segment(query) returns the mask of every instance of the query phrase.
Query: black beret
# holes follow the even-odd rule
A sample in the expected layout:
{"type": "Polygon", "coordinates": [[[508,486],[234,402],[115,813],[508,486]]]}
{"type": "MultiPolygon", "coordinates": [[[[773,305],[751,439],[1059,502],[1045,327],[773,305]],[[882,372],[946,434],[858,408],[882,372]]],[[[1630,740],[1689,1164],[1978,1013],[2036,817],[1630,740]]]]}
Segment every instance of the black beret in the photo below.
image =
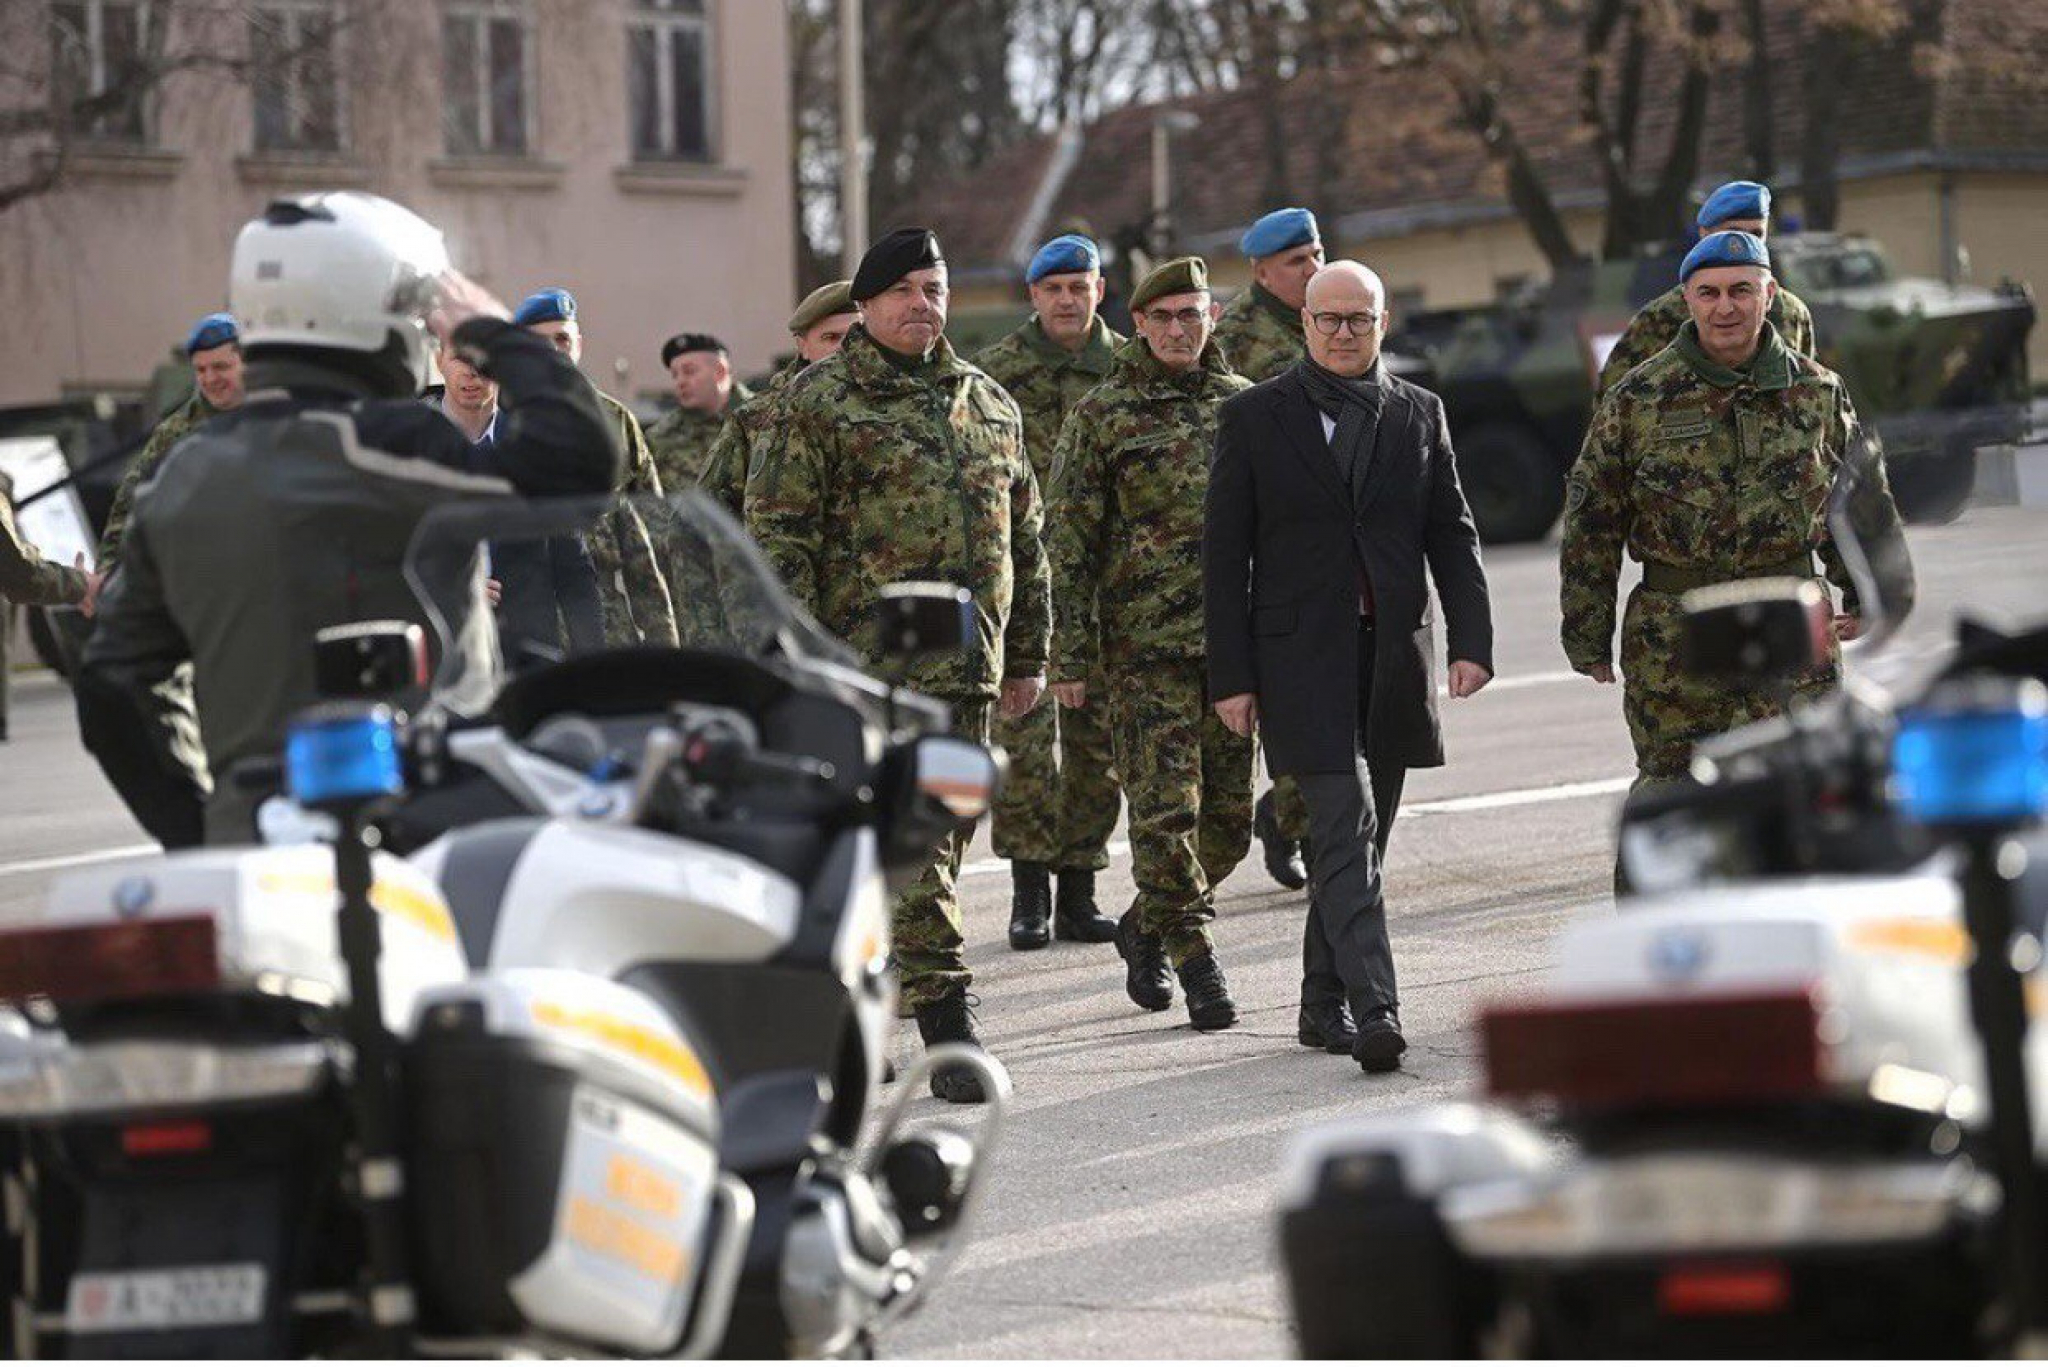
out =
{"type": "Polygon", "coordinates": [[[876,296],[911,272],[944,264],[938,240],[928,227],[909,227],[892,230],[874,243],[863,257],[851,283],[850,296],[854,302],[863,302],[876,296]]]}
{"type": "Polygon", "coordinates": [[[668,367],[676,356],[692,352],[711,352],[723,354],[728,350],[721,341],[712,335],[686,332],[677,334],[669,338],[663,345],[660,353],[662,366],[668,367]]]}

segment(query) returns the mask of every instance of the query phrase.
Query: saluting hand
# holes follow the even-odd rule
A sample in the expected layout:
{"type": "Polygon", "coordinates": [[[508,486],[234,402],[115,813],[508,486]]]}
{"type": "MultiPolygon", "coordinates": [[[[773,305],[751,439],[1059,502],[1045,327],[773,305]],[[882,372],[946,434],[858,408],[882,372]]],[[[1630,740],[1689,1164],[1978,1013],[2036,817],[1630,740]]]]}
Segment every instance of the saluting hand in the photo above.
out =
{"type": "Polygon", "coordinates": [[[1448,679],[1448,693],[1453,700],[1470,697],[1485,687],[1492,677],[1491,671],[1476,663],[1462,660],[1454,660],[1449,664],[1448,679]]]}
{"type": "Polygon", "coordinates": [[[445,347],[450,345],[450,335],[463,322],[480,315],[508,318],[509,313],[504,304],[487,290],[451,267],[438,280],[436,304],[426,315],[426,324],[445,347]]]}
{"type": "Polygon", "coordinates": [[[1250,738],[1258,723],[1257,697],[1255,693],[1243,693],[1217,700],[1213,705],[1217,714],[1227,729],[1239,736],[1250,738]]]}

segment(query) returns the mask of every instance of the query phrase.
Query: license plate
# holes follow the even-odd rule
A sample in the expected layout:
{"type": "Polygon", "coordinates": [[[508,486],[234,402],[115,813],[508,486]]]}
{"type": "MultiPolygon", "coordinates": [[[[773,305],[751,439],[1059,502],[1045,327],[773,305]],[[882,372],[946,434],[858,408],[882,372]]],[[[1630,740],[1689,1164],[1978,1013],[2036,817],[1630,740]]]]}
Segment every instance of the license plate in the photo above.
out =
{"type": "Polygon", "coordinates": [[[180,1329],[255,1324],[263,1319],[267,1278],[265,1266],[256,1262],[119,1272],[87,1273],[74,1277],[69,1288],[66,1316],[68,1331],[77,1334],[180,1329]]]}

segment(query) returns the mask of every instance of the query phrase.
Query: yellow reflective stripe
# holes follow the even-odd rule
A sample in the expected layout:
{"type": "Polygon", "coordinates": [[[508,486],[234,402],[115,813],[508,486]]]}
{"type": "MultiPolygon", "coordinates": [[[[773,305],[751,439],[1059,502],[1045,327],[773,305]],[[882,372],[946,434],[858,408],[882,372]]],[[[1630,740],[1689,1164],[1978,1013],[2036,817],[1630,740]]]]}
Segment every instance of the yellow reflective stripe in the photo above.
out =
{"type": "MultiPolygon", "coordinates": [[[[410,923],[435,938],[449,942],[456,940],[456,930],[448,909],[437,896],[390,880],[380,880],[373,884],[370,895],[373,907],[379,912],[410,923]]],[[[337,896],[337,884],[331,875],[267,872],[259,876],[257,884],[260,891],[285,895],[293,894],[337,896]]]]}
{"type": "Polygon", "coordinates": [[[566,1205],[561,1229],[569,1240],[593,1252],[617,1260],[652,1279],[671,1284],[680,1283],[689,1265],[688,1252],[680,1243],[618,1211],[611,1210],[583,1196],[571,1195],[566,1205]]]}
{"type": "Polygon", "coordinates": [[[1849,928],[1848,940],[1857,949],[1917,955],[1955,964],[1965,963],[1969,954],[1969,939],[1963,927],[1955,921],[1898,918],[1860,922],[1849,928]]]}
{"type": "Polygon", "coordinates": [[[592,1037],[611,1047],[632,1056],[679,1080],[686,1089],[706,1101],[712,1096],[711,1081],[700,1060],[689,1047],[678,1040],[650,1028],[601,1011],[566,1007],[555,1002],[542,1001],[533,1003],[531,1013],[536,1024],[592,1037]]]}

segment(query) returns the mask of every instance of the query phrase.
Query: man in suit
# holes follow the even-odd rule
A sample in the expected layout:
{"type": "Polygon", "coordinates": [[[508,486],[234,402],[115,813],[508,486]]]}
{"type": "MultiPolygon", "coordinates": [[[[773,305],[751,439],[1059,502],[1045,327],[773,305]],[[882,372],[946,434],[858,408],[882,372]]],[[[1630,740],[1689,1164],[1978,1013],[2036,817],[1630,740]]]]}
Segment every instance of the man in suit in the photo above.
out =
{"type": "Polygon", "coordinates": [[[1205,605],[1210,692],[1221,720],[1239,734],[1261,733],[1273,772],[1297,776],[1310,812],[1312,858],[1298,1037],[1304,1045],[1350,1054],[1368,1072],[1393,1071],[1405,1049],[1381,885],[1381,855],[1408,767],[1441,765],[1443,752],[1435,701],[1434,640],[1425,565],[1444,607],[1449,641],[1449,693],[1470,697],[1492,677],[1492,627],[1476,529],[1460,487],[1441,401],[1388,373],[1379,357],[1388,322],[1384,287],[1371,270],[1340,260],[1313,277],[1302,313],[1309,359],[1223,404],[1205,509],[1205,605]]]}

